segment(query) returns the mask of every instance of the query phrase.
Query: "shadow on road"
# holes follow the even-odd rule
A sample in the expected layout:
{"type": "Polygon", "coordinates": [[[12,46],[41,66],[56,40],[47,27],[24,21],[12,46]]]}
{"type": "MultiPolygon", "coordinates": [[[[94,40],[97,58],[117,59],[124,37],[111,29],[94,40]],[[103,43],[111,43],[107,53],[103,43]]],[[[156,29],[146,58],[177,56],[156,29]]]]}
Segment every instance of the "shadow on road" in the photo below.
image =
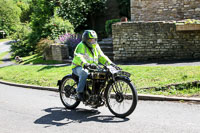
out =
{"type": "Polygon", "coordinates": [[[6,62],[10,62],[11,60],[11,58],[3,58],[5,59],[0,59],[0,61],[6,62]]]}
{"type": "Polygon", "coordinates": [[[44,70],[48,70],[53,68],[57,68],[69,66],[72,64],[60,64],[62,65],[56,64],[51,64],[53,65],[49,64],[51,65],[45,66],[37,71],[39,72],[44,70]]]}
{"type": "Polygon", "coordinates": [[[34,121],[35,124],[43,124],[50,125],[44,127],[49,127],[49,126],[53,125],[60,126],[67,125],[73,123],[91,122],[92,121],[104,123],[114,123],[125,122],[129,120],[128,118],[118,118],[114,116],[100,115],[99,116],[100,112],[98,110],[90,109],[92,110],[78,108],[74,110],[67,110],[63,108],[54,107],[56,108],[48,108],[43,111],[47,112],[49,113],[41,117],[34,121]]]}

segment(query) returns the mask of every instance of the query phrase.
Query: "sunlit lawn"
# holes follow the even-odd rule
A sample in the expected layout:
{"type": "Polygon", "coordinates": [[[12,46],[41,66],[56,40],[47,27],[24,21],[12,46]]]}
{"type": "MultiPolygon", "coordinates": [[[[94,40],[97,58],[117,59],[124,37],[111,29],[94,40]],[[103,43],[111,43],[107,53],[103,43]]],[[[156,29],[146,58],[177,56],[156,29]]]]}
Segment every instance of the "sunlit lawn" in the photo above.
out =
{"type": "Polygon", "coordinates": [[[0,39],[0,43],[1,42],[9,41],[9,39],[0,39]]]}
{"type": "MultiPolygon", "coordinates": [[[[138,92],[145,94],[152,94],[175,95],[181,95],[185,93],[189,96],[197,94],[199,96],[200,90],[198,87],[185,90],[170,89],[172,90],[150,90],[142,89],[140,88],[155,87],[162,87],[171,84],[178,83],[182,83],[200,80],[200,66],[146,66],[124,65],[119,65],[122,69],[130,73],[131,73],[131,79],[132,83],[136,86],[138,92]]],[[[22,65],[11,66],[0,68],[0,79],[2,80],[19,83],[25,84],[29,84],[43,86],[56,87],[58,79],[59,80],[66,75],[72,72],[70,64],[67,66],[59,66],[37,65],[23,65],[25,64],[49,64],[62,63],[55,61],[43,61],[42,56],[36,55],[31,56],[25,57],[24,56],[22,65]]]]}

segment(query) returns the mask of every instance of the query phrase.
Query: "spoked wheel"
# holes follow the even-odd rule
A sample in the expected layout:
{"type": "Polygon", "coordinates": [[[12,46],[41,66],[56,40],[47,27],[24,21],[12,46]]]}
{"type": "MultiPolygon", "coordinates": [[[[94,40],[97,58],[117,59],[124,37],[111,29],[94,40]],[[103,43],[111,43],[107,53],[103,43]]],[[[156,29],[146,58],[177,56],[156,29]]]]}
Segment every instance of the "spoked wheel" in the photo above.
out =
{"type": "Polygon", "coordinates": [[[73,75],[70,75],[68,76],[62,81],[60,91],[60,98],[64,106],[68,109],[74,109],[79,105],[80,101],[77,101],[75,98],[76,90],[75,90],[77,87],[77,81],[71,76],[73,75]]]}
{"type": "Polygon", "coordinates": [[[115,116],[123,118],[129,115],[133,112],[136,107],[138,98],[137,96],[137,92],[135,88],[130,81],[127,80],[122,78],[123,79],[118,79],[113,83],[107,86],[105,93],[106,99],[106,103],[109,109],[115,116]]]}

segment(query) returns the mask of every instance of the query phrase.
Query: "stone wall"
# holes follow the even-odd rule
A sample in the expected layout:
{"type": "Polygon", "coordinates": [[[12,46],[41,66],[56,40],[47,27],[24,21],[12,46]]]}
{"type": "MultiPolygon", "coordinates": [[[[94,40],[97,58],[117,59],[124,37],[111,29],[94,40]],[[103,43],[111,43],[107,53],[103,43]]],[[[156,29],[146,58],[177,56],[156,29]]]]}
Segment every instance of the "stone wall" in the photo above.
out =
{"type": "Polygon", "coordinates": [[[131,20],[134,21],[158,21],[169,20],[173,20],[192,19],[190,18],[196,19],[200,19],[200,0],[131,0],[131,20]]]}
{"type": "Polygon", "coordinates": [[[51,60],[62,61],[68,59],[69,57],[68,47],[62,44],[51,44],[53,45],[49,45],[51,46],[45,50],[44,56],[45,60],[51,60]]]}
{"type": "Polygon", "coordinates": [[[113,43],[114,61],[132,62],[139,61],[149,61],[172,60],[195,59],[200,59],[200,30],[194,31],[176,31],[176,25],[171,22],[166,22],[160,21],[162,22],[151,22],[147,23],[143,22],[139,22],[117,23],[112,25],[112,29],[113,29],[112,33],[113,43]]]}

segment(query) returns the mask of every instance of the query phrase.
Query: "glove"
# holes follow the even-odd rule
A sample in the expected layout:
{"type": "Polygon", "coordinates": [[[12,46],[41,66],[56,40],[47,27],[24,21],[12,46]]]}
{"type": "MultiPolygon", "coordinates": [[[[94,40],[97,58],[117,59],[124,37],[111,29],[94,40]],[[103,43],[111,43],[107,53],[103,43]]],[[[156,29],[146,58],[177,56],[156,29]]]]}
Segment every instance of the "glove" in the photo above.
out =
{"type": "Polygon", "coordinates": [[[94,64],[90,64],[90,68],[92,69],[96,69],[98,67],[94,64]]]}
{"type": "Polygon", "coordinates": [[[109,64],[114,67],[115,67],[117,66],[113,63],[109,64]]]}
{"type": "Polygon", "coordinates": [[[111,64],[109,64],[118,70],[122,70],[122,69],[113,63],[111,64]]]}
{"type": "Polygon", "coordinates": [[[83,68],[86,69],[91,66],[89,65],[91,64],[87,63],[85,64],[84,64],[83,68]]]}
{"type": "Polygon", "coordinates": [[[85,64],[84,65],[84,69],[90,68],[91,69],[96,69],[98,67],[94,64],[91,64],[87,63],[85,64]]]}

